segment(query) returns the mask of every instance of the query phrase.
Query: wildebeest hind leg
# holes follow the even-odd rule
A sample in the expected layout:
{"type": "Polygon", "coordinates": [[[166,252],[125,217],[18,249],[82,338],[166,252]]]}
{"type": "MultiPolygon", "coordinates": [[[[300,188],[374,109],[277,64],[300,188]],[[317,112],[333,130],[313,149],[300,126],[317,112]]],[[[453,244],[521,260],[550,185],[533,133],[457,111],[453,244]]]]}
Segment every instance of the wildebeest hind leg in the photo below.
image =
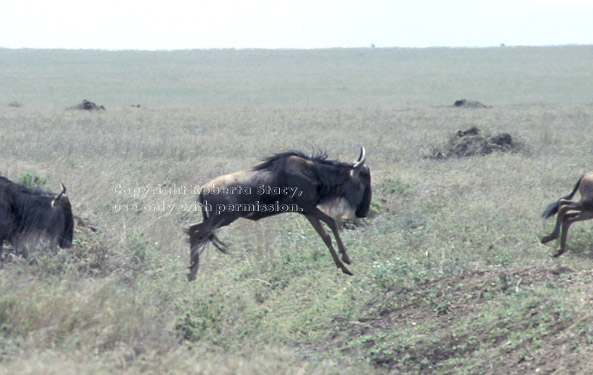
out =
{"type": "Polygon", "coordinates": [[[199,267],[199,261],[200,253],[203,249],[208,240],[208,232],[205,232],[204,229],[206,227],[206,223],[200,223],[198,224],[191,225],[187,232],[190,237],[190,261],[189,272],[187,275],[189,281],[194,280],[199,267]]]}
{"type": "Polygon", "coordinates": [[[197,224],[191,225],[187,231],[190,237],[190,261],[189,272],[187,275],[189,281],[193,281],[198,270],[199,266],[199,257],[200,253],[204,248],[208,241],[212,242],[215,247],[222,252],[226,254],[226,244],[219,240],[213,232],[219,228],[227,225],[234,221],[237,217],[233,216],[229,216],[225,217],[221,216],[212,216],[207,221],[197,224]]]}
{"type": "Polygon", "coordinates": [[[328,248],[333,259],[337,267],[341,269],[343,273],[345,273],[349,275],[353,275],[351,271],[345,266],[339,258],[335,250],[332,245],[331,241],[331,237],[323,227],[321,223],[318,218],[312,215],[305,215],[315,229],[318,233],[328,248]]]}
{"type": "Polygon", "coordinates": [[[541,243],[544,244],[555,239],[559,237],[560,231],[562,224],[564,216],[569,210],[574,209],[575,202],[564,200],[560,200],[560,205],[558,209],[556,223],[554,228],[551,234],[543,237],[541,240],[541,243]]]}
{"type": "Polygon", "coordinates": [[[562,231],[557,252],[551,256],[556,257],[562,255],[565,251],[566,247],[567,235],[570,225],[576,222],[581,221],[588,220],[593,218],[593,212],[589,211],[583,211],[576,213],[571,213],[564,215],[563,220],[562,227],[562,231]]]}

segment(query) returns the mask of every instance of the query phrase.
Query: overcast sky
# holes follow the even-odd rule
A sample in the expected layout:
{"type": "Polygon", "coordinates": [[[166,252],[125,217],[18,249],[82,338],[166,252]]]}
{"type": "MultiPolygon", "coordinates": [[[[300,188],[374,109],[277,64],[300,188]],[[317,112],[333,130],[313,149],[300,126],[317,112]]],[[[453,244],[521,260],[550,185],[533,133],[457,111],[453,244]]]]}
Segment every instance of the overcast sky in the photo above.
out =
{"type": "Polygon", "coordinates": [[[210,48],[298,48],[365,47],[373,44],[379,47],[426,47],[437,46],[467,47],[534,45],[593,44],[593,0],[377,0],[228,0],[194,1],[100,0],[60,0],[46,1],[9,0],[0,2],[0,48],[49,48],[140,49],[144,50],[210,48]]]}

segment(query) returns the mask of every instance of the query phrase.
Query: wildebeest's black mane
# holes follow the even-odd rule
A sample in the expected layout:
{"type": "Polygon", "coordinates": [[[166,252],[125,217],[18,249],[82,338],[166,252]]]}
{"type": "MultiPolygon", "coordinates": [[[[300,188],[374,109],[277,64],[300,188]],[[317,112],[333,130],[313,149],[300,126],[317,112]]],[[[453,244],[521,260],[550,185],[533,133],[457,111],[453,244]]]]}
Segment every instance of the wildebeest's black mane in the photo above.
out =
{"type": "Polygon", "coordinates": [[[354,164],[327,159],[327,153],[323,152],[316,152],[311,155],[307,155],[302,152],[292,150],[273,155],[267,158],[260,164],[254,167],[255,170],[285,170],[285,164],[289,157],[296,156],[314,162],[311,170],[316,177],[319,191],[317,204],[321,204],[330,199],[339,197],[343,195],[343,185],[345,181],[349,179],[350,173],[354,164]]]}
{"type": "Polygon", "coordinates": [[[326,152],[321,151],[313,153],[312,155],[308,155],[300,151],[291,150],[285,152],[277,153],[269,157],[263,159],[263,162],[255,166],[253,169],[257,170],[274,169],[278,167],[282,167],[287,159],[292,156],[298,157],[324,165],[331,166],[336,166],[350,168],[351,164],[344,163],[339,161],[326,159],[328,156],[326,152]]]}
{"type": "Polygon", "coordinates": [[[11,181],[4,177],[0,176],[0,186],[4,186],[8,187],[4,192],[3,200],[10,205],[15,215],[17,230],[22,230],[26,224],[33,226],[42,226],[44,221],[49,221],[48,215],[42,215],[52,202],[48,198],[56,195],[39,189],[34,189],[11,181]]]}

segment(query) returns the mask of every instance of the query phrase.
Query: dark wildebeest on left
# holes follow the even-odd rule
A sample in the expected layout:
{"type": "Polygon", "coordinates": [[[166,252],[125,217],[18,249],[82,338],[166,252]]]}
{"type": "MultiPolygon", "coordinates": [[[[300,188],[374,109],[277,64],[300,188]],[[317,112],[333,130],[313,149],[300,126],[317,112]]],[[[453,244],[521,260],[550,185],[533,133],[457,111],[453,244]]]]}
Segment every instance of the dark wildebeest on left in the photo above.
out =
{"type": "Polygon", "coordinates": [[[65,195],[66,189],[62,183],[62,191],[58,194],[49,193],[30,189],[22,185],[12,182],[4,177],[0,177],[0,255],[4,241],[10,243],[14,249],[25,257],[28,257],[28,245],[37,243],[39,239],[47,239],[52,247],[56,244],[62,248],[69,248],[72,244],[74,222],[70,202],[65,195]]]}
{"type": "Polygon", "coordinates": [[[551,256],[556,257],[561,255],[565,252],[567,235],[568,230],[571,224],[578,221],[588,220],[593,218],[593,172],[582,174],[571,193],[550,204],[545,210],[542,215],[543,218],[548,218],[558,213],[555,228],[551,234],[542,238],[541,242],[546,243],[557,238],[562,228],[559,244],[556,252],[551,256]],[[570,201],[578,189],[581,197],[578,202],[570,201]]]}
{"type": "Polygon", "coordinates": [[[202,186],[199,199],[203,215],[203,223],[191,225],[188,230],[190,245],[190,270],[187,278],[194,281],[199,265],[199,254],[209,241],[222,252],[226,252],[226,245],[219,240],[214,233],[215,229],[228,225],[239,218],[256,220],[286,212],[298,212],[307,218],[327,246],[337,267],[347,274],[352,274],[343,263],[351,263],[339,234],[335,218],[365,217],[368,213],[371,200],[371,177],[370,170],[365,164],[365,151],[362,147],[359,158],[351,164],[327,159],[325,154],[310,156],[294,151],[277,154],[266,159],[259,165],[230,174],[218,177],[202,186]],[[342,260],[338,256],[333,246],[331,237],[323,227],[322,222],[327,224],[335,237],[342,260]]]}

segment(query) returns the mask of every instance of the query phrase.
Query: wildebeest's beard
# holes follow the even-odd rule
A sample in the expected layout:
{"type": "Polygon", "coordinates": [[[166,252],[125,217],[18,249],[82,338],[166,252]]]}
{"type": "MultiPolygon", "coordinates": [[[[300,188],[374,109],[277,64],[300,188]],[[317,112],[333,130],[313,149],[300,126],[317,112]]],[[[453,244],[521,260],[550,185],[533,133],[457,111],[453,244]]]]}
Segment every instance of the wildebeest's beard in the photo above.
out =
{"type": "Polygon", "coordinates": [[[72,247],[73,231],[74,227],[73,216],[70,209],[70,203],[66,202],[69,209],[62,209],[62,212],[59,213],[64,216],[64,229],[60,236],[59,243],[59,247],[64,248],[68,248],[72,247]]]}
{"type": "Polygon", "coordinates": [[[371,198],[372,200],[372,194],[371,190],[370,185],[365,188],[362,201],[359,204],[357,208],[355,213],[356,217],[362,218],[367,216],[370,208],[371,198]]]}
{"type": "Polygon", "coordinates": [[[363,166],[359,174],[359,178],[364,189],[363,193],[362,198],[358,203],[356,209],[355,216],[361,218],[367,216],[369,211],[372,198],[371,183],[371,177],[370,170],[367,166],[363,166]]]}

